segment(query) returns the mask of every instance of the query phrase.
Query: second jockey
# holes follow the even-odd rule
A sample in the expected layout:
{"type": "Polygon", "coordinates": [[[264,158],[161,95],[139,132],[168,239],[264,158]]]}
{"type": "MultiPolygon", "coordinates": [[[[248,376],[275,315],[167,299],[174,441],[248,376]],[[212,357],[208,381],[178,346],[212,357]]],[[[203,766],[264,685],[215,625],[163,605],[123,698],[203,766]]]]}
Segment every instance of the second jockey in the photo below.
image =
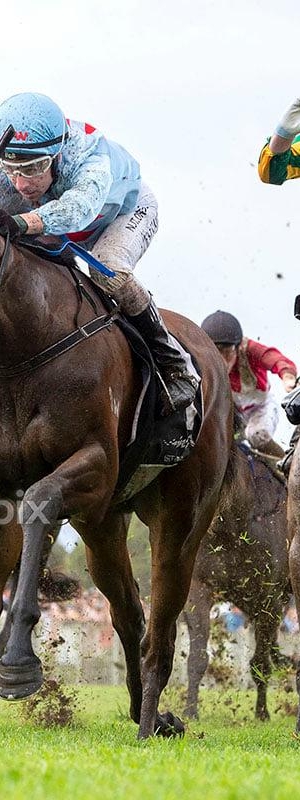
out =
{"type": "Polygon", "coordinates": [[[204,319],[201,326],[214,342],[220,351],[227,366],[235,407],[239,413],[240,418],[245,435],[251,445],[261,451],[277,457],[283,456],[283,450],[272,438],[277,426],[279,415],[278,407],[275,399],[271,393],[268,377],[268,371],[279,375],[287,392],[295,386],[297,372],[295,364],[274,347],[269,347],[244,336],[239,320],[230,313],[219,310],[204,319]]]}

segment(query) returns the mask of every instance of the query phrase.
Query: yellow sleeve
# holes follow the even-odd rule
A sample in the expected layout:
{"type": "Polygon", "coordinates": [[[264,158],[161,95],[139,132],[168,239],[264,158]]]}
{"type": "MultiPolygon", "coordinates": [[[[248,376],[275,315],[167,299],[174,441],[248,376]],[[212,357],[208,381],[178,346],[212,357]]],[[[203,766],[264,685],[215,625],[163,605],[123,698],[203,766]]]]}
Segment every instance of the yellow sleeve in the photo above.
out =
{"type": "Polygon", "coordinates": [[[300,177],[300,135],[297,135],[289,148],[286,152],[278,154],[274,154],[269,147],[269,141],[263,148],[260,155],[258,165],[258,173],[261,180],[266,183],[281,185],[287,180],[300,177]]]}

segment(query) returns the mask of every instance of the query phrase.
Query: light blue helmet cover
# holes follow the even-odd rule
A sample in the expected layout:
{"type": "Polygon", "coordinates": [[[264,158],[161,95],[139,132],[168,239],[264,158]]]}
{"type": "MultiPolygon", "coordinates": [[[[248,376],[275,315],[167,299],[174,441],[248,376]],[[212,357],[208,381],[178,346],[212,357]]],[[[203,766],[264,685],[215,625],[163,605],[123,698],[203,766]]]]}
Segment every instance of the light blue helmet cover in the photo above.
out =
{"type": "Polygon", "coordinates": [[[60,152],[63,143],[68,136],[68,129],[65,117],[58,105],[45,95],[37,93],[20,93],[9,98],[0,105],[0,137],[10,124],[14,128],[15,134],[5,149],[5,156],[13,158],[14,153],[19,160],[22,156],[27,158],[33,155],[40,155],[44,154],[55,156],[60,152]]]}

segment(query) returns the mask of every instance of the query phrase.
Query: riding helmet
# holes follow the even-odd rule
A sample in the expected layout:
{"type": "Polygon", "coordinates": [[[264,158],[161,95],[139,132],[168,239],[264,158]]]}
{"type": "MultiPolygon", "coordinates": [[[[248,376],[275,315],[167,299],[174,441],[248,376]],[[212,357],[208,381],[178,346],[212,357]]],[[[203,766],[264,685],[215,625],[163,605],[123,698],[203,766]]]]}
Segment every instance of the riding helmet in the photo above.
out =
{"type": "Polygon", "coordinates": [[[5,100],[0,106],[0,138],[11,124],[15,133],[5,150],[5,158],[13,158],[14,153],[19,160],[23,157],[27,158],[33,155],[45,155],[55,156],[60,152],[65,141],[68,136],[68,126],[64,115],[58,105],[47,96],[42,94],[26,92],[15,95],[5,100]]]}
{"type": "Polygon", "coordinates": [[[201,327],[216,344],[233,345],[237,346],[241,343],[243,336],[242,328],[238,320],[230,313],[218,310],[216,312],[211,314],[204,319],[201,325],[201,327]]]}

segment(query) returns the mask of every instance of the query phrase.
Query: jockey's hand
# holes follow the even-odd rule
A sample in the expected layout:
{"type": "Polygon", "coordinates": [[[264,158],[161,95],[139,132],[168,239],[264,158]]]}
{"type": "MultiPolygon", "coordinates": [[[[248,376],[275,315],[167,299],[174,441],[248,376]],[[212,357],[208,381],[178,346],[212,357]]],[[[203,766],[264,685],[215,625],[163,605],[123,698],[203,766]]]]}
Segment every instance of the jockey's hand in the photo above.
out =
{"type": "Polygon", "coordinates": [[[286,393],[288,393],[293,390],[296,384],[296,378],[294,374],[287,371],[285,371],[282,375],[282,380],[286,393]]]}
{"type": "Polygon", "coordinates": [[[5,236],[9,235],[9,239],[12,241],[16,240],[17,238],[26,233],[28,227],[26,222],[21,216],[17,215],[12,216],[4,211],[5,210],[0,209],[0,235],[5,236]]]}
{"type": "Polygon", "coordinates": [[[288,107],[280,121],[276,127],[275,133],[284,139],[291,140],[300,132],[300,98],[296,98],[296,100],[288,107]]]}

